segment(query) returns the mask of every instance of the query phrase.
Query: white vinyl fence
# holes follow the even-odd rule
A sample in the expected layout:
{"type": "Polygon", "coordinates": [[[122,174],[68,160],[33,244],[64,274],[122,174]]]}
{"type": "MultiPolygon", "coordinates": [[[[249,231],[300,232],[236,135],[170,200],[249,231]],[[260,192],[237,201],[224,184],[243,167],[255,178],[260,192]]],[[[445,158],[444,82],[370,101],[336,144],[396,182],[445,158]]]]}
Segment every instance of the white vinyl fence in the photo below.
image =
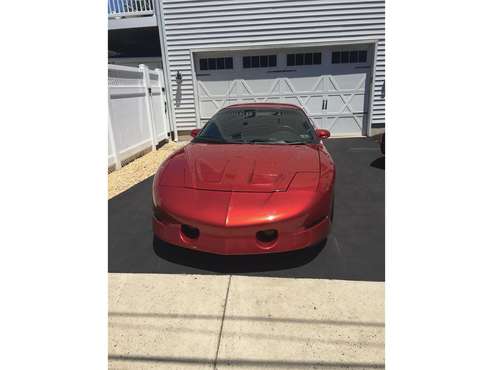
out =
{"type": "Polygon", "coordinates": [[[170,127],[167,108],[169,105],[166,100],[166,95],[163,71],[159,69],[149,70],[147,66],[141,64],[138,68],[134,67],[112,65],[108,65],[108,95],[109,113],[108,132],[109,136],[108,153],[108,167],[114,165],[117,170],[125,160],[149,148],[155,150],[158,143],[173,136],[176,141],[178,137],[176,127],[170,127]]]}

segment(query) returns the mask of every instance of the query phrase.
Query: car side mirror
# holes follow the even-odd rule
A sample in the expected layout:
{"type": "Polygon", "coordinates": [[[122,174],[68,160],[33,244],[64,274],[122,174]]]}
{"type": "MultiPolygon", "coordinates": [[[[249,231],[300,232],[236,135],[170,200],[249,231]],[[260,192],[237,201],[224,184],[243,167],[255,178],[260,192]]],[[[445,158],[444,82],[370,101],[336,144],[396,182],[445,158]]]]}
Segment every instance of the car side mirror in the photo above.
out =
{"type": "Polygon", "coordinates": [[[199,128],[191,130],[190,134],[192,137],[193,138],[194,138],[200,133],[201,129],[197,129],[199,128]]]}
{"type": "Polygon", "coordinates": [[[328,130],[322,129],[316,129],[316,135],[321,139],[326,139],[330,137],[330,132],[328,130]]]}

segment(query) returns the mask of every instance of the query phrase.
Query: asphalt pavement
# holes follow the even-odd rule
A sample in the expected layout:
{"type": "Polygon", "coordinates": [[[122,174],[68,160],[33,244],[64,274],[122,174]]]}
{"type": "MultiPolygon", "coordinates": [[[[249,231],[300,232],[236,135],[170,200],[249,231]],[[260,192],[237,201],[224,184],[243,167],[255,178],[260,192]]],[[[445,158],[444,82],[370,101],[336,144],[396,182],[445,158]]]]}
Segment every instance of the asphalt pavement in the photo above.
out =
{"type": "Polygon", "coordinates": [[[153,177],[149,178],[110,200],[108,206],[109,238],[108,242],[109,264],[108,269],[110,273],[185,274],[240,275],[291,278],[335,279],[369,281],[385,281],[385,159],[380,152],[378,143],[370,138],[327,139],[326,145],[335,160],[337,173],[335,189],[336,197],[333,230],[325,242],[302,251],[279,254],[252,256],[215,256],[168,245],[153,238],[152,227],[152,199],[151,190],[153,177]]]}

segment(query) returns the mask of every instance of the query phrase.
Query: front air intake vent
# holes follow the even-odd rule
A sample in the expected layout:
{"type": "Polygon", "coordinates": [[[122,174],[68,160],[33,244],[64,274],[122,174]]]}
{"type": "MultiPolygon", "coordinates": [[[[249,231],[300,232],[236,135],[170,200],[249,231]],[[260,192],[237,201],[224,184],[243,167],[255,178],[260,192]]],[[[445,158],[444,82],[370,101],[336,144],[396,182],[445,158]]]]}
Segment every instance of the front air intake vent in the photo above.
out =
{"type": "Polygon", "coordinates": [[[183,224],[181,227],[181,231],[183,235],[190,239],[196,239],[199,237],[200,233],[199,229],[191,226],[189,225],[183,224]]]}
{"type": "Polygon", "coordinates": [[[278,231],[273,229],[268,229],[270,230],[263,230],[256,233],[256,236],[257,240],[263,243],[271,243],[275,241],[278,237],[278,231]]]}

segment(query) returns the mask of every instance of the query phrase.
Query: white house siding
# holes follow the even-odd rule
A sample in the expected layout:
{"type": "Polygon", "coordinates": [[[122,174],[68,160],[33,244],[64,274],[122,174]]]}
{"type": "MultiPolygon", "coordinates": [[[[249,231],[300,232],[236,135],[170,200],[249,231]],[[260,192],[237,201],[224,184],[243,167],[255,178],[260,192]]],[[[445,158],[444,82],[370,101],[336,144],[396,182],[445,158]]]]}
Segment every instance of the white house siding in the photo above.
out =
{"type": "Polygon", "coordinates": [[[192,0],[162,0],[162,8],[164,27],[175,109],[176,123],[179,130],[188,130],[197,126],[192,71],[191,50],[202,49],[234,49],[239,48],[284,45],[299,45],[311,43],[339,43],[364,40],[377,40],[375,85],[371,128],[384,128],[385,116],[384,81],[385,77],[385,2],[381,0],[307,0],[301,1],[279,0],[212,0],[208,1],[192,0]],[[183,80],[177,97],[177,86],[175,78],[178,70],[182,74],[183,80]]]}

